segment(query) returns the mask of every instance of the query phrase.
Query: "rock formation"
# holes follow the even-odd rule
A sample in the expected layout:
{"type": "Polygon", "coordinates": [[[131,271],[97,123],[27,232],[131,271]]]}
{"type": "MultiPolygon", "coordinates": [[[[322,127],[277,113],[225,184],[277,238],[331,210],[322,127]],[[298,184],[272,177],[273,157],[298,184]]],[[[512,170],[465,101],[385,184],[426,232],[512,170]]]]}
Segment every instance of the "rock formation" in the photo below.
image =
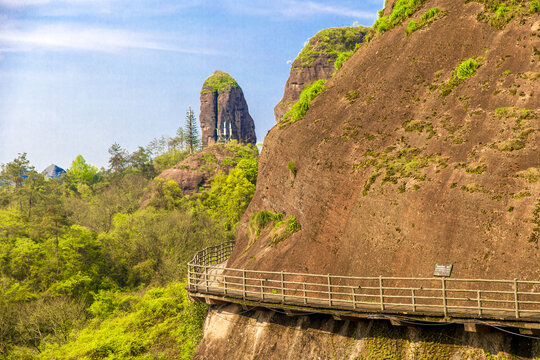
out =
{"type": "Polygon", "coordinates": [[[45,177],[50,178],[59,178],[64,174],[67,172],[63,169],[54,164],[51,164],[51,165],[44,169],[42,173],[45,177]]]}
{"type": "Polygon", "coordinates": [[[235,166],[235,164],[241,157],[226,146],[222,144],[215,144],[204,149],[188,157],[173,167],[162,172],[156,177],[164,179],[171,179],[178,183],[184,194],[188,195],[199,191],[200,188],[208,189],[212,178],[219,172],[226,174],[235,166]]]}
{"type": "Polygon", "coordinates": [[[298,99],[304,87],[320,79],[329,79],[336,70],[334,65],[340,54],[348,54],[353,52],[357,44],[361,43],[369,29],[361,26],[354,27],[345,27],[326,29],[319,32],[310,39],[298,56],[292,63],[291,68],[290,75],[285,86],[283,97],[273,110],[278,123],[284,115],[298,99]]]}
{"type": "MultiPolygon", "coordinates": [[[[453,264],[452,278],[539,280],[540,272],[540,87],[540,51],[538,44],[540,18],[531,1],[516,2],[504,1],[504,12],[484,1],[431,0],[399,3],[389,0],[383,16],[403,12],[377,22],[377,32],[370,41],[357,50],[338,73],[326,83],[326,88],[312,103],[305,117],[289,125],[274,127],[266,137],[259,164],[258,188],[241,222],[235,248],[227,266],[233,268],[304,273],[367,276],[432,277],[435,264],[453,264]],[[249,234],[249,216],[264,209],[295,217],[302,229],[275,246],[270,246],[270,229],[253,241],[249,234]],[[407,36],[405,29],[416,29],[407,36]]],[[[273,318],[273,312],[264,310],[257,316],[236,311],[219,332],[207,331],[195,359],[213,359],[212,354],[232,350],[224,358],[275,359],[384,358],[388,352],[394,358],[484,358],[538,357],[536,340],[505,336],[494,330],[469,337],[446,328],[434,339],[424,336],[431,328],[409,329],[411,342],[433,343],[454,356],[436,354],[414,355],[425,347],[413,346],[404,354],[395,349],[393,340],[409,340],[409,335],[392,335],[385,320],[369,320],[352,328],[348,322],[323,321],[316,314],[294,328],[282,325],[281,320],[273,318]],[[333,335],[346,341],[344,347],[329,340],[333,335]],[[374,343],[355,344],[353,339],[372,339],[374,343]],[[501,336],[493,345],[485,343],[493,335],[501,336]],[[474,356],[467,355],[467,346],[478,350],[474,356]]],[[[211,309],[206,326],[222,321],[222,309],[211,309]]]]}
{"type": "Polygon", "coordinates": [[[201,136],[203,148],[218,142],[224,142],[232,140],[237,140],[242,143],[247,143],[256,144],[256,138],[254,122],[249,113],[247,104],[244,97],[242,90],[236,81],[227,73],[221,71],[217,71],[204,82],[201,92],[201,109],[199,118],[201,125],[201,136]]]}

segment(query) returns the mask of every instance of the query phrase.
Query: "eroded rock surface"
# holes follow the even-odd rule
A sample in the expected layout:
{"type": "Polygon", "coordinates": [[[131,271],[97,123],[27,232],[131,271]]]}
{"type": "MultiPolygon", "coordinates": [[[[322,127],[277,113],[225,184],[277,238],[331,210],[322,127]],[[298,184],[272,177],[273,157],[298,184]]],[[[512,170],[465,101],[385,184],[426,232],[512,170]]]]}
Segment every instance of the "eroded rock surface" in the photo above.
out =
{"type": "Polygon", "coordinates": [[[248,107],[242,90],[236,81],[229,74],[219,71],[217,71],[206,80],[201,91],[201,109],[199,118],[201,125],[201,138],[203,148],[216,143],[237,140],[242,143],[256,144],[255,124],[249,113],[248,107]]]}
{"type": "Polygon", "coordinates": [[[203,331],[204,337],[192,359],[197,360],[216,360],[231,359],[254,360],[319,360],[342,359],[350,360],[365,359],[496,359],[534,358],[540,355],[540,341],[523,338],[512,339],[505,333],[488,328],[482,328],[476,333],[465,332],[462,325],[430,326],[420,327],[392,326],[388,320],[368,320],[354,321],[334,320],[331,316],[315,315],[291,317],[274,311],[262,309],[247,311],[236,305],[212,307],[205,321],[203,331]]]}

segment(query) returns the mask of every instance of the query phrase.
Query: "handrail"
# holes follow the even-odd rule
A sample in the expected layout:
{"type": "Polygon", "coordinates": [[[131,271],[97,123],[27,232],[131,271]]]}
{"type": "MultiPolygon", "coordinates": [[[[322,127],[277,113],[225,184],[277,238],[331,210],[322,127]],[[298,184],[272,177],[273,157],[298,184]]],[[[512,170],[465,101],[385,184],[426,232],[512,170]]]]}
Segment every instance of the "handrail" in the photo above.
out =
{"type": "Polygon", "coordinates": [[[252,270],[228,268],[224,263],[230,256],[234,248],[235,242],[232,241],[208,247],[198,252],[188,264],[188,290],[191,292],[273,303],[368,312],[401,313],[435,316],[533,321],[540,322],[540,281],[522,280],[471,279],[395,277],[370,277],[340,276],[328,274],[317,274],[252,270]]]}

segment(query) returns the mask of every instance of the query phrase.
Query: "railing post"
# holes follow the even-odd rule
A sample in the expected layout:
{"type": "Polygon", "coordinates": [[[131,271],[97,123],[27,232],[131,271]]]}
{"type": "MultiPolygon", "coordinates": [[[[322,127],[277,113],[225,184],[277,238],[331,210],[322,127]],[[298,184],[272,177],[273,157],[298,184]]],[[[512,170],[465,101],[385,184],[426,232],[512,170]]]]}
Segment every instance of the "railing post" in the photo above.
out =
{"type": "Polygon", "coordinates": [[[383,281],[382,276],[379,276],[379,282],[380,302],[381,310],[383,311],[385,310],[384,303],[383,285],[383,281]]]}
{"type": "Polygon", "coordinates": [[[282,303],[286,302],[285,301],[285,297],[284,280],[284,273],[285,272],[281,271],[281,287],[282,303]]]}
{"type": "Polygon", "coordinates": [[[515,317],[519,319],[519,310],[518,291],[518,281],[516,277],[514,280],[514,291],[515,309],[515,317]]]}
{"type": "Polygon", "coordinates": [[[327,275],[328,285],[328,294],[329,306],[332,307],[332,300],[331,283],[331,275],[329,274],[327,275]]]}
{"type": "Polygon", "coordinates": [[[188,265],[188,289],[191,290],[192,290],[191,285],[191,265],[188,265]]]}
{"type": "Polygon", "coordinates": [[[412,311],[415,312],[416,312],[416,307],[415,294],[415,290],[413,287],[411,290],[411,295],[412,311]]]}
{"type": "Polygon", "coordinates": [[[481,297],[481,292],[479,289],[477,292],[477,300],[478,314],[481,318],[482,314],[481,297]]]}
{"type": "Polygon", "coordinates": [[[209,289],[208,276],[208,266],[205,266],[204,269],[205,269],[204,274],[205,278],[206,290],[207,294],[209,289]]]}
{"type": "Polygon", "coordinates": [[[307,304],[306,287],[306,285],[304,281],[303,284],[303,296],[304,304],[307,304]]]}
{"type": "Polygon", "coordinates": [[[225,274],[224,276],[224,294],[226,297],[227,293],[227,282],[225,274]]]}
{"type": "Polygon", "coordinates": [[[447,317],[447,307],[446,290],[446,282],[444,276],[442,279],[441,277],[442,284],[442,288],[443,304],[444,316],[447,317]]]}
{"type": "Polygon", "coordinates": [[[353,309],[356,310],[356,299],[355,288],[353,287],[351,289],[352,291],[352,295],[353,309]]]}
{"type": "Polygon", "coordinates": [[[264,279],[260,279],[260,290],[261,300],[264,301],[264,279]]]}
{"type": "Polygon", "coordinates": [[[242,272],[242,284],[243,286],[242,297],[244,301],[246,298],[246,282],[245,273],[245,269],[243,269],[242,272]]]}

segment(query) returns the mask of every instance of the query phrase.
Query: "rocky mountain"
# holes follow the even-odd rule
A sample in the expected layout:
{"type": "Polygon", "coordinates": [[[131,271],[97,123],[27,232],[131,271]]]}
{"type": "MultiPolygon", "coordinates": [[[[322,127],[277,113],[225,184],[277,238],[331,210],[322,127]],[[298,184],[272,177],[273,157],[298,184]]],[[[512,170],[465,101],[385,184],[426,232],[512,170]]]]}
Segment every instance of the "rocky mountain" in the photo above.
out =
{"type": "Polygon", "coordinates": [[[51,178],[58,178],[62,176],[62,175],[66,173],[67,172],[63,169],[54,164],[51,164],[51,165],[44,169],[42,172],[46,177],[51,178]]]}
{"type": "MultiPolygon", "coordinates": [[[[389,0],[370,36],[310,103],[308,112],[301,119],[278,124],[267,135],[260,159],[257,190],[240,226],[236,246],[227,267],[268,271],[365,276],[431,277],[436,263],[453,264],[452,278],[465,278],[538,280],[540,276],[540,85],[540,6],[537,1],[389,0]],[[277,244],[271,239],[272,227],[261,229],[259,238],[249,237],[249,217],[260,211],[270,211],[294,217],[301,228],[277,244]]],[[[504,336],[494,331],[471,335],[450,326],[431,336],[429,327],[392,328],[386,320],[366,320],[358,323],[317,315],[289,319],[266,310],[250,311],[211,309],[204,328],[206,332],[195,359],[213,359],[228,351],[222,358],[267,359],[389,358],[471,358],[533,358],[539,355],[535,340],[504,336]]]]}
{"type": "Polygon", "coordinates": [[[242,90],[236,81],[227,73],[221,71],[217,71],[204,81],[200,96],[201,104],[200,117],[202,146],[205,147],[213,144],[217,142],[224,142],[232,140],[237,140],[242,143],[256,144],[255,124],[249,113],[247,104],[242,90]]]}
{"type": "Polygon", "coordinates": [[[319,32],[311,38],[293,62],[291,68],[290,75],[285,86],[283,97],[273,110],[278,123],[284,115],[298,99],[303,89],[308,85],[319,79],[329,79],[336,70],[341,67],[343,61],[349,57],[355,49],[357,45],[361,43],[368,31],[368,28],[357,26],[353,27],[345,27],[326,29],[319,32]]]}

